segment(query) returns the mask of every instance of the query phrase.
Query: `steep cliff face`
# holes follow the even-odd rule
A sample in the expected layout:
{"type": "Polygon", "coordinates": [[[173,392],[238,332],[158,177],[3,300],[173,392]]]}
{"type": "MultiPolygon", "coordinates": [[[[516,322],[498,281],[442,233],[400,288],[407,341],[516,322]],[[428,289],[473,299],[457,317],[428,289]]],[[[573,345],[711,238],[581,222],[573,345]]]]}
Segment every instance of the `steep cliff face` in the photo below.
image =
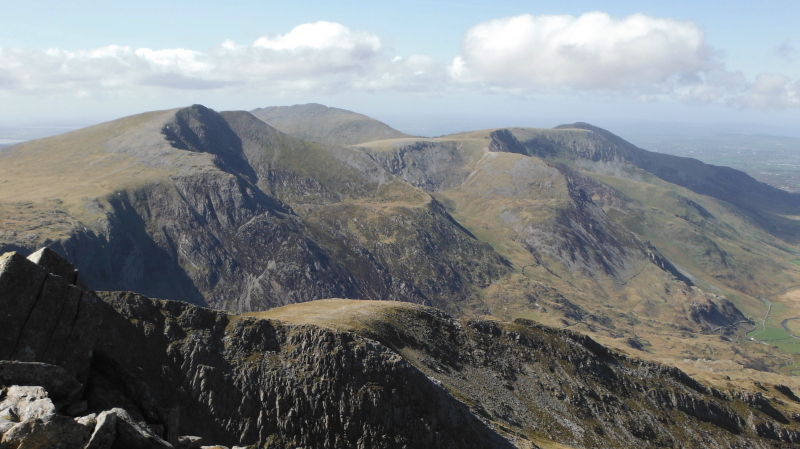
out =
{"type": "Polygon", "coordinates": [[[386,346],[348,332],[229,315],[181,302],[153,300],[133,293],[104,293],[102,303],[93,292],[82,289],[17,254],[9,252],[0,261],[0,304],[5,312],[0,325],[13,331],[3,335],[17,344],[4,344],[0,364],[0,435],[2,448],[29,447],[173,447],[163,440],[164,433],[197,435],[207,442],[274,447],[381,448],[513,447],[437,384],[386,346]],[[78,320],[69,311],[77,293],[79,301],[78,320]],[[104,425],[106,417],[116,422],[104,425]]]}
{"type": "Polygon", "coordinates": [[[461,152],[457,141],[405,140],[391,141],[391,148],[378,151],[372,150],[368,147],[362,147],[390,173],[399,177],[415,186],[430,192],[436,192],[455,187],[461,184],[470,172],[464,167],[470,158],[461,152]]]}
{"type": "Polygon", "coordinates": [[[326,300],[293,305],[249,316],[231,315],[181,302],[150,299],[134,293],[94,293],[68,283],[44,267],[15,254],[7,254],[0,265],[0,301],[5,311],[14,303],[32,311],[26,320],[19,310],[3,316],[0,326],[25,323],[18,342],[31,350],[4,355],[0,362],[0,445],[17,448],[36,443],[51,447],[174,447],[168,440],[257,447],[302,448],[506,448],[558,443],[571,447],[676,447],[763,448],[800,443],[796,418],[799,407],[759,393],[735,390],[723,391],[706,386],[676,369],[619,355],[581,334],[545,327],[523,319],[512,323],[465,318],[458,321],[436,309],[411,304],[380,301],[326,300]],[[59,345],[60,326],[71,325],[69,315],[50,316],[51,304],[70,305],[69,292],[75,291],[94,299],[80,330],[91,335],[69,349],[80,356],[69,359],[49,357],[59,345]],[[43,276],[52,278],[49,289],[26,288],[43,276]]]}
{"type": "Polygon", "coordinates": [[[541,443],[550,440],[572,447],[767,447],[800,442],[800,434],[789,418],[796,408],[757,394],[717,390],[698,382],[677,369],[622,356],[577,333],[555,330],[523,319],[508,323],[475,319],[455,320],[437,310],[410,305],[336,300],[294,305],[262,313],[256,316],[351,330],[382,343],[397,352],[469,406],[472,411],[511,435],[541,443]],[[775,432],[764,431],[777,425],[775,432]]]}
{"type": "MultiPolygon", "coordinates": [[[[79,132],[70,139],[95,149],[92,158],[116,161],[124,172],[149,173],[133,180],[107,180],[95,197],[70,198],[63,192],[52,194],[55,207],[73,220],[61,222],[57,234],[46,227],[33,236],[5,235],[3,248],[33,251],[32,246],[44,242],[76,262],[89,284],[100,289],[138,291],[152,296],[179,299],[232,311],[263,310],[270,307],[328,297],[344,297],[401,300],[433,304],[455,311],[477,307],[477,290],[508,271],[506,260],[466,231],[430,196],[393,176],[362,151],[303,142],[275,130],[246,112],[218,113],[197,105],[187,108],[138,118],[135,127],[113,123],[85,137],[79,132]]],[[[21,151],[7,156],[9,166],[31,163],[21,151]]],[[[64,148],[65,159],[81,157],[75,146],[64,148]]],[[[80,188],[85,179],[63,177],[80,188]]]]}
{"type": "Polygon", "coordinates": [[[97,348],[96,375],[103,375],[111,382],[118,381],[121,372],[151,386],[158,403],[181,406],[182,433],[198,435],[225,443],[263,444],[269,441],[281,441],[300,447],[466,447],[508,447],[459,403],[400,356],[376,342],[349,333],[311,326],[300,326],[245,317],[229,317],[222,313],[170,301],[154,301],[134,294],[111,294],[104,297],[121,315],[104,327],[108,337],[97,348]],[[122,340],[136,349],[125,357],[118,356],[122,340]]]}

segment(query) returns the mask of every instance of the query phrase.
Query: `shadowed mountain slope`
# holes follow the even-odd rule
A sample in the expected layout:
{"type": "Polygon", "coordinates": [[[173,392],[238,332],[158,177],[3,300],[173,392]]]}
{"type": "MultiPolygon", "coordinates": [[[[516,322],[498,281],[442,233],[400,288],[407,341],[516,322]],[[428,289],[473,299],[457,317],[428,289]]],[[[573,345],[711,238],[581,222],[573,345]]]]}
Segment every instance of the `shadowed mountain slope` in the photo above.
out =
{"type": "Polygon", "coordinates": [[[198,105],[189,108],[145,114],[10,148],[1,157],[0,172],[10,187],[0,192],[0,204],[8,231],[2,235],[2,248],[24,250],[45,243],[73,259],[81,270],[90,274],[86,281],[97,288],[136,290],[153,296],[177,298],[230,310],[261,310],[277,305],[335,296],[427,302],[454,311],[475,306],[475,288],[486,285],[508,269],[503,259],[460,227],[438,202],[425,193],[392,176],[362,151],[303,142],[280,132],[244,112],[218,113],[198,105]]]}
{"type": "Polygon", "coordinates": [[[290,106],[277,106],[255,109],[250,112],[256,117],[268,124],[284,132],[297,138],[319,143],[337,145],[352,145],[370,141],[408,137],[408,135],[398,131],[381,122],[361,114],[345,110],[317,104],[305,104],[290,106]]]}
{"type": "Polygon", "coordinates": [[[716,390],[698,382],[679,370],[621,355],[580,334],[541,326],[528,320],[518,320],[512,323],[470,318],[456,320],[434,309],[408,304],[368,301],[325,300],[287,306],[253,315],[259,318],[346,331],[375,340],[396,352],[469,406],[471,411],[516,440],[520,448],[527,439],[545,447],[555,442],[572,447],[757,447],[783,444],[763,439],[770,431],[787,437],[786,443],[800,434],[782,429],[776,420],[795,427],[784,414],[798,406],[791,403],[782,414],[759,393],[716,390]],[[753,420],[748,425],[742,412],[757,403],[764,408],[748,416],[753,420]]]}

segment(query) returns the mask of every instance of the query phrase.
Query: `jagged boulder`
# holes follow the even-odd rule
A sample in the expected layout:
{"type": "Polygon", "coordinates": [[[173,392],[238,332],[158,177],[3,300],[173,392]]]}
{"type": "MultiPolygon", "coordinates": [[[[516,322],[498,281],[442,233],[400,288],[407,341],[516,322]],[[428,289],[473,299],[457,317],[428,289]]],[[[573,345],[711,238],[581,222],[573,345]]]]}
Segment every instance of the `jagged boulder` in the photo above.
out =
{"type": "MultiPolygon", "coordinates": [[[[102,320],[102,315],[98,309],[100,302],[94,293],[71,284],[75,279],[68,281],[61,276],[49,273],[47,269],[15,252],[0,255],[0,328],[5,329],[0,335],[0,360],[13,360],[27,362],[41,362],[59,366],[81,382],[86,378],[99,324],[102,320]]],[[[52,252],[40,251],[38,260],[42,260],[63,274],[69,274],[68,263],[52,252]]]]}
{"type": "MultiPolygon", "coordinates": [[[[91,415],[79,418],[72,418],[55,413],[51,403],[47,407],[46,396],[36,399],[33,405],[18,408],[26,419],[1,431],[0,449],[173,449],[174,446],[165,441],[146,426],[133,418],[127,411],[117,408],[102,412],[99,416],[91,415]]],[[[36,390],[30,390],[28,394],[37,395],[36,390]]],[[[23,395],[20,399],[24,401],[28,398],[23,395]]],[[[27,389],[33,389],[41,387],[23,387],[27,389]]]]}
{"type": "MultiPolygon", "coordinates": [[[[115,448],[136,449],[172,449],[173,446],[154,433],[151,429],[134,419],[125,409],[115,408],[98,417],[98,430],[101,430],[101,421],[104,417],[106,421],[112,420],[115,424],[113,429],[115,433],[114,443],[111,447],[115,448]]],[[[110,425],[105,425],[102,427],[110,433],[111,429],[110,425]]]]}
{"type": "Polygon", "coordinates": [[[74,285],[78,285],[78,271],[72,264],[55,252],[48,248],[44,247],[29,255],[27,259],[41,266],[49,273],[60,277],[69,284],[74,285]]]}
{"type": "Polygon", "coordinates": [[[39,420],[51,418],[55,414],[56,410],[55,406],[48,396],[44,388],[37,386],[9,386],[0,390],[0,424],[0,436],[16,427],[21,423],[31,420],[39,420]]]}
{"type": "Polygon", "coordinates": [[[62,415],[54,415],[45,420],[39,419],[28,419],[4,433],[0,445],[0,449],[70,449],[83,448],[89,440],[92,429],[77,422],[73,419],[62,415]]]}
{"type": "Polygon", "coordinates": [[[61,402],[72,402],[80,393],[82,385],[62,367],[38,362],[24,362],[0,360],[0,385],[29,386],[42,386],[53,400],[61,402]]]}

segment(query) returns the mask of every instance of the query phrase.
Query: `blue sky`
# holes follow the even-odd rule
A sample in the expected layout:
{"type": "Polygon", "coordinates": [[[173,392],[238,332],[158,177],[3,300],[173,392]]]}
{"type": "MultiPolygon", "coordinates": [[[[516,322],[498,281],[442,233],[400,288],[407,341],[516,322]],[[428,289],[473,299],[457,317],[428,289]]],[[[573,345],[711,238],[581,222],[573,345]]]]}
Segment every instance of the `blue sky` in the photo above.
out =
{"type": "Polygon", "coordinates": [[[137,2],[63,1],[2,2],[0,24],[0,126],[68,124],[85,125],[143,111],[200,103],[221,110],[316,102],[369,114],[405,131],[433,135],[466,129],[499,126],[554,126],[563,122],[586,121],[612,129],[641,122],[704,123],[772,133],[798,135],[795,125],[800,117],[800,43],[796,23],[800,10],[797,2],[649,1],[564,2],[500,1],[492,5],[474,1],[370,1],[342,0],[337,2],[207,1],[141,1],[137,2]]]}

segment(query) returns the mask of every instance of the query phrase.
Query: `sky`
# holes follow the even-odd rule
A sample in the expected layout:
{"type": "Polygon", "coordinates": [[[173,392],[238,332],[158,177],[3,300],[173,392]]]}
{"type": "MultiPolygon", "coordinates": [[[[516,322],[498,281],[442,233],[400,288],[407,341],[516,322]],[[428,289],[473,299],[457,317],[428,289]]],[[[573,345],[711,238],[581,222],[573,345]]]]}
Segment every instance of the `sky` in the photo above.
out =
{"type": "Polygon", "coordinates": [[[540,2],[536,1],[426,1],[340,0],[336,2],[231,0],[226,2],[199,0],[118,2],[83,0],[0,2],[0,128],[83,126],[141,112],[200,103],[217,110],[248,110],[265,106],[318,103],[362,112],[409,133],[429,135],[500,126],[549,127],[580,120],[613,130],[661,123],[702,125],[758,133],[800,136],[800,35],[795,21],[800,17],[800,1],[769,0],[758,2],[701,0],[540,2]]]}

